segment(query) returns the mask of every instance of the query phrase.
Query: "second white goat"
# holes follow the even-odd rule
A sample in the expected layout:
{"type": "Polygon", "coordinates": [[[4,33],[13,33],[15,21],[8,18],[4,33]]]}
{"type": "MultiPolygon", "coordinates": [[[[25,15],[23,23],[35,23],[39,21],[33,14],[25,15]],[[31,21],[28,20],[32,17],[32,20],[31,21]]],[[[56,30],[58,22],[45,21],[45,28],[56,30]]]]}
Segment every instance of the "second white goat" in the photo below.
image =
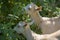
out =
{"type": "Polygon", "coordinates": [[[30,4],[29,4],[25,7],[24,7],[26,11],[26,13],[27,13],[31,16],[31,20],[32,18],[36,24],[37,24],[39,28],[41,28],[43,34],[47,34],[52,33],[60,29],[60,17],[54,17],[50,18],[46,17],[42,17],[39,13],[40,9],[41,11],[41,6],[40,8],[36,5],[32,3],[30,4]]]}
{"type": "Polygon", "coordinates": [[[18,24],[14,29],[16,32],[20,34],[21,32],[27,39],[28,40],[59,40],[59,38],[56,38],[60,36],[60,30],[57,31],[53,33],[49,34],[40,34],[42,35],[38,34],[37,34],[30,29],[30,25],[27,23],[23,22],[19,22],[18,24]]]}

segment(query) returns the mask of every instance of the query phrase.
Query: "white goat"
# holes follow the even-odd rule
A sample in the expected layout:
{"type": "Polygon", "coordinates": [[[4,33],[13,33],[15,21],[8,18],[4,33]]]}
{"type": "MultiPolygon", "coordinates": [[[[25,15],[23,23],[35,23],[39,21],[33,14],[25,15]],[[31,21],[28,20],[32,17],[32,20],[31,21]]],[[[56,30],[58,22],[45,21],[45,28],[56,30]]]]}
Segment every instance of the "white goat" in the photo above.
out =
{"type": "Polygon", "coordinates": [[[41,11],[41,8],[40,8],[34,4],[32,3],[30,4],[29,4],[25,7],[24,7],[26,11],[31,17],[38,26],[39,27],[41,28],[43,34],[44,34],[48,33],[46,34],[52,33],[60,29],[60,17],[54,17],[50,18],[46,17],[42,17],[39,13],[39,8],[41,11]]]}
{"type": "Polygon", "coordinates": [[[30,25],[24,22],[19,22],[18,24],[14,29],[16,32],[20,34],[21,32],[27,39],[28,40],[58,40],[60,39],[56,38],[60,36],[60,30],[57,31],[53,33],[49,34],[45,34],[43,35],[37,34],[30,29],[30,25]]]}

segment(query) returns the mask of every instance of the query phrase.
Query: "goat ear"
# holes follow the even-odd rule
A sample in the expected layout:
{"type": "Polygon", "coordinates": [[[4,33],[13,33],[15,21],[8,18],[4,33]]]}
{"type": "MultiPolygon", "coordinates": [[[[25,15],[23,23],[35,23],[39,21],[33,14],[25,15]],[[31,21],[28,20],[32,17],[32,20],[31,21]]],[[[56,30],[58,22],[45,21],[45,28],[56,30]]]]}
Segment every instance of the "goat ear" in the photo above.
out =
{"type": "Polygon", "coordinates": [[[60,30],[59,30],[55,32],[50,35],[50,36],[55,37],[60,37],[60,30]]]}
{"type": "Polygon", "coordinates": [[[37,10],[42,11],[42,6],[35,8],[37,10]]]}

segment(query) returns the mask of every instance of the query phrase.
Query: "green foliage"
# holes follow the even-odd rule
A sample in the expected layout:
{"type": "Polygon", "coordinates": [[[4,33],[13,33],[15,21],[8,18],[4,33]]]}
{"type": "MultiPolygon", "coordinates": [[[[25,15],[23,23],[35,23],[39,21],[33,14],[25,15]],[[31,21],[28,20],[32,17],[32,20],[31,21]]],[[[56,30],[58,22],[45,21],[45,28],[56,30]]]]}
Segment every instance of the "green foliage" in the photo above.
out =
{"type": "MultiPolygon", "coordinates": [[[[60,5],[59,6],[60,2],[59,4],[60,1],[58,0],[0,0],[0,40],[26,40],[26,38],[22,35],[20,35],[13,30],[14,26],[16,26],[16,24],[20,21],[25,21],[29,22],[30,20],[30,18],[23,9],[23,7],[32,2],[39,6],[42,6],[43,8],[41,12],[40,11],[41,16],[50,17],[54,17],[58,15],[59,15],[60,11],[60,7],[59,9],[60,5]]],[[[39,31],[39,28],[38,30],[35,24],[34,23],[31,27],[31,29],[37,33],[41,33],[41,31],[39,31]],[[40,32],[37,32],[38,31],[40,32]]]]}
{"type": "Polygon", "coordinates": [[[35,33],[40,34],[42,33],[41,29],[39,29],[39,28],[36,24],[32,24],[31,27],[31,31],[32,29],[35,33]]]}

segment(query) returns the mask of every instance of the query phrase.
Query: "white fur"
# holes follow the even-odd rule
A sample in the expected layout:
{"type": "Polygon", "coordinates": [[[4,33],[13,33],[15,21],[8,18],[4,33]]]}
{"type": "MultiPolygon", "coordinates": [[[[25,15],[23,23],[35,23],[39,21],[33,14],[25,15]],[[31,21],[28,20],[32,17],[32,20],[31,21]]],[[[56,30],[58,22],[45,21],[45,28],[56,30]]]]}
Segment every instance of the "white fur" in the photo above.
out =
{"type": "Polygon", "coordinates": [[[53,33],[49,34],[40,34],[42,35],[38,34],[37,34],[31,30],[29,24],[28,24],[25,26],[24,27],[25,22],[19,22],[18,24],[14,29],[16,32],[20,34],[20,33],[24,33],[23,34],[27,39],[28,40],[60,40],[56,37],[60,36],[60,30],[57,31],[53,33]]]}
{"type": "MultiPolygon", "coordinates": [[[[28,13],[34,21],[38,26],[38,27],[42,29],[42,33],[44,34],[48,33],[46,34],[52,33],[60,29],[60,17],[54,17],[50,18],[46,17],[42,17],[39,13],[39,10],[35,10],[39,7],[32,3],[30,4],[29,4],[25,7],[26,13],[28,13]]],[[[41,10],[41,9],[40,8],[40,10],[41,10]]]]}

